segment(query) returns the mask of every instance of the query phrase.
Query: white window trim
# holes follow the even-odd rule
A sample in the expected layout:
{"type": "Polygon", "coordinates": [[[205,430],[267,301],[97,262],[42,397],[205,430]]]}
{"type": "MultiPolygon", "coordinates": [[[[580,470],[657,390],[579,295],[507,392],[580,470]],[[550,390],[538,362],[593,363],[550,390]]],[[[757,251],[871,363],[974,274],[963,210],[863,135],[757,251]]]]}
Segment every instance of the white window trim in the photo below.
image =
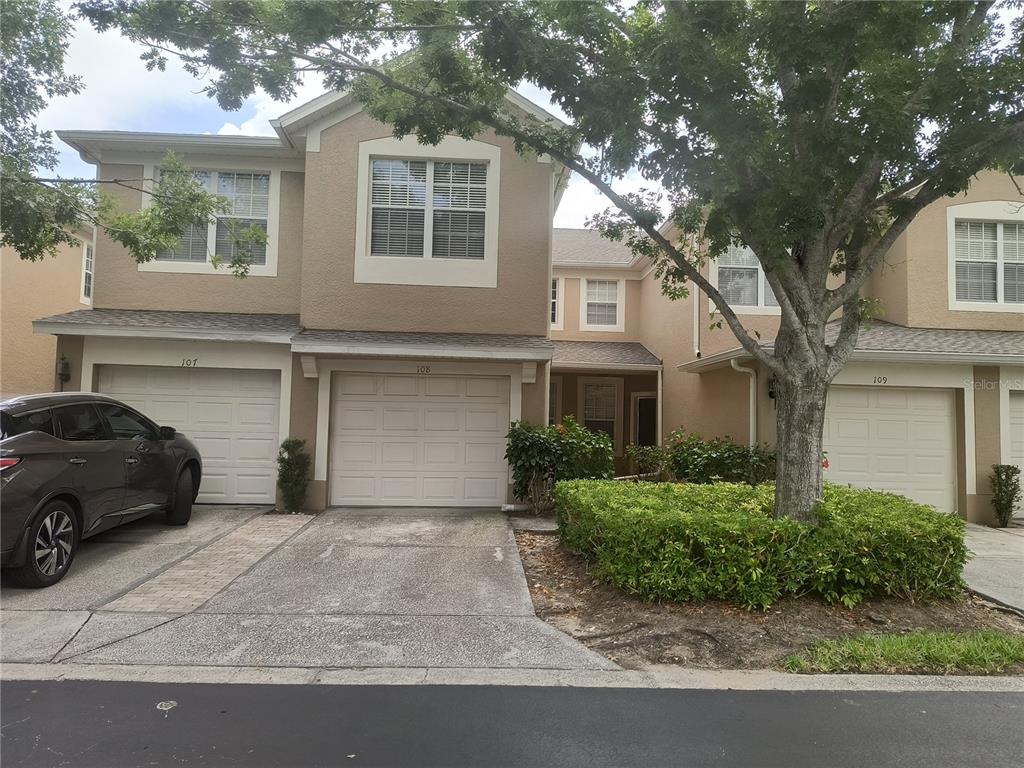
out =
{"type": "MultiPolygon", "coordinates": [[[[1002,201],[987,201],[948,206],[946,211],[947,219],[947,264],[948,306],[950,310],[1013,313],[1024,313],[1024,304],[1010,303],[1000,300],[993,302],[977,302],[958,300],[956,296],[956,275],[955,224],[958,219],[980,220],[994,222],[1009,222],[1024,223],[1024,209],[1020,202],[1002,201]]],[[[997,273],[998,296],[1002,293],[1003,276],[1002,241],[1001,236],[998,242],[997,273]]]]}
{"type": "MultiPolygon", "coordinates": [[[[781,312],[781,308],[777,306],[756,305],[735,305],[729,304],[736,314],[748,315],[779,316],[781,312]]],[[[765,295],[767,283],[763,266],[759,261],[757,266],[758,274],[758,291],[759,301],[763,301],[765,295]]],[[[712,260],[709,264],[709,281],[717,290],[718,286],[718,263],[712,260]]],[[[716,314],[719,310],[709,298],[709,311],[716,314]]]]}
{"type": "Polygon", "coordinates": [[[550,375],[549,398],[551,395],[551,390],[554,389],[554,422],[550,421],[551,408],[548,409],[548,421],[549,425],[552,423],[557,424],[562,422],[563,418],[563,380],[562,376],[558,376],[550,375]]]}
{"type": "MultiPolygon", "coordinates": [[[[564,329],[565,282],[565,277],[552,277],[552,281],[555,281],[557,285],[557,295],[555,299],[555,312],[556,316],[554,322],[550,322],[550,330],[560,331],[564,329]]],[[[550,304],[549,306],[549,321],[550,319],[550,304]]]]}
{"type": "Polygon", "coordinates": [[[577,421],[582,426],[585,421],[585,403],[584,396],[586,384],[614,384],[616,389],[616,399],[613,444],[613,452],[616,457],[623,457],[623,413],[624,379],[620,377],[613,377],[601,376],[597,377],[579,376],[577,386],[577,421]]]}
{"type": "Polygon", "coordinates": [[[579,280],[580,288],[580,316],[579,327],[581,331],[624,332],[626,308],[625,303],[626,281],[620,278],[604,277],[584,277],[579,280]],[[595,325],[587,323],[587,285],[590,280],[596,281],[615,282],[617,286],[616,305],[616,325],[595,325]]]}
{"type": "MultiPolygon", "coordinates": [[[[639,407],[639,401],[643,399],[653,399],[657,405],[657,392],[633,392],[631,396],[631,434],[630,441],[633,445],[637,443],[638,435],[639,407]]],[[[657,426],[656,428],[656,437],[657,435],[657,426]]],[[[655,445],[658,444],[657,439],[655,445]]]]}
{"type": "MultiPolygon", "coordinates": [[[[250,277],[277,277],[280,213],[280,169],[267,167],[262,161],[225,161],[195,163],[189,166],[201,170],[207,170],[214,175],[218,170],[233,171],[248,171],[256,173],[270,173],[267,227],[266,263],[262,265],[251,265],[248,273],[250,277]]],[[[225,262],[218,268],[208,261],[214,251],[216,238],[216,224],[212,222],[208,225],[207,262],[151,261],[138,265],[138,271],[143,272],[234,276],[225,262]]],[[[155,176],[159,169],[159,164],[147,163],[144,167],[143,208],[152,204],[151,192],[153,188],[155,176]]],[[[210,176],[215,190],[215,176],[210,176]]]]}
{"type": "Polygon", "coordinates": [[[83,243],[82,256],[82,264],[80,282],[80,303],[87,306],[92,306],[96,288],[96,249],[95,244],[96,236],[95,229],[91,240],[83,243]],[[92,277],[90,289],[90,295],[86,297],[85,290],[86,267],[87,261],[87,252],[91,249],[92,253],[92,268],[91,273],[92,277]]]}
{"type": "Polygon", "coordinates": [[[479,141],[446,136],[435,146],[420,145],[413,136],[400,139],[392,137],[363,141],[359,146],[357,192],[354,283],[437,286],[497,288],[499,190],[501,150],[498,146],[479,141]],[[473,161],[488,163],[486,193],[484,259],[439,259],[393,256],[370,256],[369,251],[370,213],[369,197],[370,185],[370,160],[375,156],[402,159],[473,161]]]}

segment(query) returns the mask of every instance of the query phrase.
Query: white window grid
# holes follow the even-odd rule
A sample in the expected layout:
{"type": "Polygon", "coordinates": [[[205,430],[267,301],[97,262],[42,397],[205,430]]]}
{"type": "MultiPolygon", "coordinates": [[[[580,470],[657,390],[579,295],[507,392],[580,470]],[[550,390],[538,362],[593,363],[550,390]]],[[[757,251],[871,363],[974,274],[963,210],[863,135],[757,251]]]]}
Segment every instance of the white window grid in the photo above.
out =
{"type": "Polygon", "coordinates": [[[558,294],[558,279],[554,277],[551,281],[551,297],[550,318],[551,324],[557,324],[558,294]]]}
{"type": "Polygon", "coordinates": [[[602,326],[616,326],[618,319],[618,282],[613,280],[598,280],[588,279],[586,289],[586,319],[587,325],[602,326]]]}
{"type": "Polygon", "coordinates": [[[93,246],[90,244],[85,244],[84,268],[82,293],[84,298],[88,299],[92,299],[93,283],[94,259],[93,246]]]}
{"type": "Polygon", "coordinates": [[[613,440],[615,440],[618,403],[617,386],[613,381],[608,383],[584,383],[583,388],[584,393],[583,412],[583,425],[589,429],[603,431],[613,440]]]}
{"type": "Polygon", "coordinates": [[[956,219],[954,226],[955,293],[957,301],[1003,304],[1024,304],[1024,225],[1012,222],[986,221],[956,219]]]}
{"type": "Polygon", "coordinates": [[[446,259],[484,260],[485,249],[488,163],[471,161],[409,160],[395,158],[371,157],[370,231],[370,255],[446,259]]]}
{"type": "Polygon", "coordinates": [[[728,303],[734,307],[748,306],[753,307],[779,307],[778,303],[770,284],[766,279],[763,267],[749,247],[733,244],[719,257],[717,265],[719,291],[728,303]]]}
{"type": "MultiPolygon", "coordinates": [[[[176,248],[157,254],[156,260],[169,262],[208,263],[211,254],[230,262],[235,256],[238,246],[232,237],[231,222],[243,227],[256,227],[267,233],[269,223],[270,175],[269,171],[238,171],[194,169],[193,175],[207,190],[226,198],[230,204],[230,210],[224,214],[217,214],[214,222],[197,222],[186,227],[176,248]]],[[[266,265],[266,244],[251,246],[251,264],[259,266],[266,265]]]]}

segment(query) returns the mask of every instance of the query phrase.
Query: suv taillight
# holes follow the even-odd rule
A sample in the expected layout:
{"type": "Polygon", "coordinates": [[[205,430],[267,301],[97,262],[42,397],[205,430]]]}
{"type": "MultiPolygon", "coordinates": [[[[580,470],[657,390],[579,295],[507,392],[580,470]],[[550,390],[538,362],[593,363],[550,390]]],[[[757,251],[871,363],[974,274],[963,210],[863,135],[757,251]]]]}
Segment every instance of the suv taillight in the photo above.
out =
{"type": "Polygon", "coordinates": [[[5,457],[0,459],[0,471],[6,470],[20,463],[21,459],[20,457],[5,457]]]}

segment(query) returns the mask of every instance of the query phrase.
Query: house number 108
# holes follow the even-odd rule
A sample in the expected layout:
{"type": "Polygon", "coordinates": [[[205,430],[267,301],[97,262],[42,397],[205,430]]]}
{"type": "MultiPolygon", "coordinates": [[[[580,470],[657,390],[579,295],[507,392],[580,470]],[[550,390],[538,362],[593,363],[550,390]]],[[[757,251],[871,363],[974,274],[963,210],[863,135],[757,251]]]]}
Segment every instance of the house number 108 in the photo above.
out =
{"type": "Polygon", "coordinates": [[[429,365],[418,365],[416,370],[417,374],[429,374],[431,369],[429,365]]]}
{"type": "Polygon", "coordinates": [[[198,364],[198,358],[183,358],[181,362],[181,367],[196,367],[198,364]]]}

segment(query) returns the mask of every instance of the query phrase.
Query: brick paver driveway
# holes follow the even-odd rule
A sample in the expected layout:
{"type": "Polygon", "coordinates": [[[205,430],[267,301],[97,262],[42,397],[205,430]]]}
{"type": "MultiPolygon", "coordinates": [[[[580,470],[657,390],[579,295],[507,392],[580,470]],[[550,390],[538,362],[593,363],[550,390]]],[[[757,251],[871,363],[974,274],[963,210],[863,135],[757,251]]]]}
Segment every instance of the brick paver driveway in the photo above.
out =
{"type": "Polygon", "coordinates": [[[317,668],[437,667],[460,668],[611,669],[616,666],[535,618],[514,540],[504,514],[488,510],[338,509],[313,517],[264,516],[252,508],[199,507],[188,529],[168,529],[155,520],[128,525],[85,544],[71,574],[57,586],[43,592],[3,588],[2,660],[77,664],[182,665],[317,668]]]}

